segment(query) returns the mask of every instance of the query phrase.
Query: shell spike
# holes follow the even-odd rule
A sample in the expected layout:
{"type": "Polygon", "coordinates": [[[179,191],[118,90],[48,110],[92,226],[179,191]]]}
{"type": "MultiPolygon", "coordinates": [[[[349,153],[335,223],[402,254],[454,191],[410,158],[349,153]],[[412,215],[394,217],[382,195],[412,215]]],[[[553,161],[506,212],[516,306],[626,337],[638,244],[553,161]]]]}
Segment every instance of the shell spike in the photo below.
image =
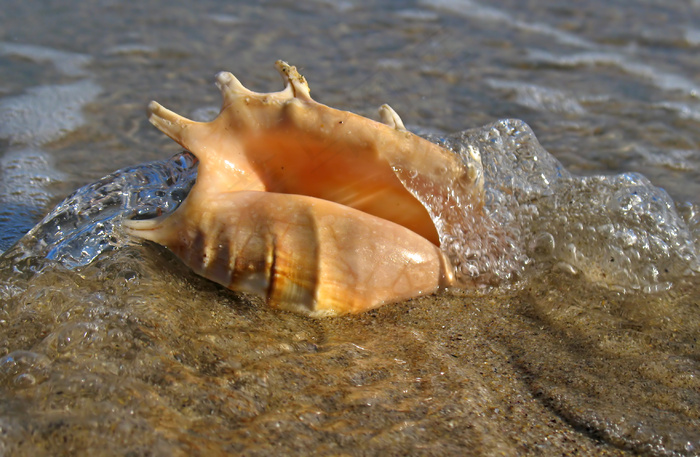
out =
{"type": "Polygon", "coordinates": [[[192,124],[197,124],[197,123],[169,110],[153,100],[148,104],[149,121],[160,130],[174,140],[179,141],[182,131],[192,124]]]}
{"type": "Polygon", "coordinates": [[[396,111],[387,104],[383,104],[379,109],[379,114],[381,122],[399,131],[407,131],[404,124],[402,120],[396,111]]]}
{"type": "Polygon", "coordinates": [[[195,122],[167,109],[155,101],[151,101],[148,106],[149,116],[149,121],[157,128],[186,149],[191,151],[197,155],[200,161],[199,152],[192,151],[192,146],[189,140],[199,132],[201,135],[201,130],[208,128],[206,123],[195,122]]]}
{"type": "Polygon", "coordinates": [[[155,217],[155,218],[139,220],[127,219],[122,220],[122,226],[126,233],[130,235],[139,237],[159,243],[163,243],[168,241],[167,236],[167,225],[163,223],[172,215],[170,214],[155,217]]]}
{"type": "Polygon", "coordinates": [[[215,76],[216,81],[215,83],[221,92],[223,99],[223,109],[237,98],[243,95],[249,95],[253,93],[242,84],[232,73],[222,71],[215,76]]]}
{"type": "Polygon", "coordinates": [[[295,66],[291,66],[287,63],[279,59],[275,64],[278,70],[285,81],[288,87],[292,87],[292,90],[295,97],[307,100],[311,100],[310,93],[310,89],[305,77],[298,72],[295,66]]]}

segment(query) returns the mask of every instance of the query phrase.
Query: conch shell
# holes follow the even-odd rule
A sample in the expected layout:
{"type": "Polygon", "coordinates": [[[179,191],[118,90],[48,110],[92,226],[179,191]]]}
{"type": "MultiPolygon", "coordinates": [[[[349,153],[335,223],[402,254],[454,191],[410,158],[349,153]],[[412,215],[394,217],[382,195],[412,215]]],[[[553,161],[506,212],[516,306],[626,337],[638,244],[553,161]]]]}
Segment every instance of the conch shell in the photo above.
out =
{"type": "Polygon", "coordinates": [[[203,123],[188,120],[151,101],[149,121],[200,159],[198,177],[189,195],[174,213],[149,220],[126,220],[122,223],[128,233],[165,245],[197,273],[234,290],[258,294],[272,306],[318,316],[355,313],[438,290],[454,283],[453,265],[439,248],[442,228],[435,225],[434,216],[421,201],[427,198],[453,202],[455,191],[473,203],[473,210],[479,211],[484,194],[479,161],[467,166],[453,153],[407,131],[398,115],[387,104],[380,108],[381,123],[347,112],[337,110],[313,101],[306,80],[291,66],[278,60],[277,67],[287,84],[284,90],[274,93],[257,93],[246,89],[231,73],[221,72],[215,78],[224,98],[221,112],[214,121],[203,123]]]}

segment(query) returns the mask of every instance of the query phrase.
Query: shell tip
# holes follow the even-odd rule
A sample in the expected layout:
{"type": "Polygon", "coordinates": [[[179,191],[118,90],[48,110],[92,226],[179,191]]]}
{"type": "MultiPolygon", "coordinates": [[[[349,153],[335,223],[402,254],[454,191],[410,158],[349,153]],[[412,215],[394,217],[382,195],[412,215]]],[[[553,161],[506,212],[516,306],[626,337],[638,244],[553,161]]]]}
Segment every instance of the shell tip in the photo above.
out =
{"type": "Polygon", "coordinates": [[[170,215],[164,215],[155,218],[142,220],[126,219],[122,219],[121,224],[122,228],[128,235],[153,241],[158,242],[162,242],[163,233],[163,222],[170,215]]]}
{"type": "Polygon", "coordinates": [[[224,71],[221,71],[215,75],[215,77],[217,85],[222,86],[226,86],[232,82],[235,78],[232,73],[224,71]]]}
{"type": "Polygon", "coordinates": [[[402,120],[396,111],[387,104],[383,104],[379,109],[379,114],[381,122],[399,131],[407,131],[404,124],[402,120]]]}
{"type": "Polygon", "coordinates": [[[275,64],[276,67],[285,81],[288,87],[292,87],[295,98],[311,99],[310,94],[310,89],[305,77],[298,72],[295,66],[292,66],[282,60],[278,60],[275,64]]]}
{"type": "Polygon", "coordinates": [[[240,83],[240,81],[230,72],[223,71],[218,73],[215,78],[215,83],[222,95],[223,99],[223,109],[237,98],[251,94],[252,92],[240,83]]]}
{"type": "Polygon", "coordinates": [[[161,131],[187,149],[191,149],[186,144],[186,132],[199,124],[190,120],[166,108],[153,100],[148,106],[149,116],[148,121],[161,131]]]}
{"type": "Polygon", "coordinates": [[[164,107],[155,101],[151,101],[148,105],[147,109],[148,113],[148,120],[154,125],[162,131],[166,132],[171,130],[174,124],[180,117],[180,116],[164,107]]]}
{"type": "Polygon", "coordinates": [[[225,98],[231,94],[237,95],[242,94],[247,94],[251,92],[241,84],[238,79],[230,72],[223,71],[218,73],[215,77],[216,82],[215,83],[222,93],[225,98]]]}
{"type": "Polygon", "coordinates": [[[155,101],[152,101],[148,103],[147,109],[149,116],[158,116],[158,113],[164,108],[159,103],[155,101]]]}

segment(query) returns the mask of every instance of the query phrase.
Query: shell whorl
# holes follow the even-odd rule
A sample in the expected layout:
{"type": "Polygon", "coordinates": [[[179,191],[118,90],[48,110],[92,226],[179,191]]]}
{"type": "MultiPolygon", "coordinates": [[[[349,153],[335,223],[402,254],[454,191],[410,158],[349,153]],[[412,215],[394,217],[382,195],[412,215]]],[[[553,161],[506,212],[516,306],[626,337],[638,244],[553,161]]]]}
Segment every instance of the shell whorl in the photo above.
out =
{"type": "Polygon", "coordinates": [[[124,221],[128,233],[165,245],[197,273],[229,288],[262,296],[273,306],[316,316],[334,315],[359,312],[391,302],[432,292],[451,283],[451,267],[440,250],[427,240],[399,225],[335,203],[306,196],[254,191],[241,191],[220,195],[209,201],[206,208],[186,201],[174,214],[150,220],[124,221]]]}

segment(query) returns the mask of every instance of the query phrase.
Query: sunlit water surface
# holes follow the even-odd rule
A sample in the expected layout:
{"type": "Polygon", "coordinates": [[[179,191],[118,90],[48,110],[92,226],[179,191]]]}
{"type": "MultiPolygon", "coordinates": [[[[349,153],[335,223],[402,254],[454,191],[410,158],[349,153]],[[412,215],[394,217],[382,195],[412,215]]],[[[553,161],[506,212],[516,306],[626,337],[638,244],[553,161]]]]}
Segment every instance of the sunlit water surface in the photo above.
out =
{"type": "Polygon", "coordinates": [[[252,455],[495,455],[607,454],[694,455],[700,453],[700,387],[698,250],[700,246],[700,60],[700,2],[554,2],[428,0],[412,2],[249,2],[148,3],[128,7],[118,2],[11,2],[0,21],[0,246],[5,252],[0,264],[0,451],[5,455],[210,455],[237,453],[252,455]],[[172,210],[186,195],[196,175],[196,163],[145,121],[144,106],[153,98],[184,114],[205,120],[218,110],[219,95],[211,83],[217,70],[230,70],[255,91],[273,91],[281,86],[271,64],[281,57],[300,68],[318,101],[373,117],[379,104],[390,102],[410,128],[462,154],[471,147],[480,151],[485,170],[488,212],[513,239],[512,272],[498,288],[447,292],[386,307],[360,316],[315,320],[272,310],[257,300],[231,292],[192,274],[164,249],[127,238],[119,229],[120,218],[172,210]]]}

